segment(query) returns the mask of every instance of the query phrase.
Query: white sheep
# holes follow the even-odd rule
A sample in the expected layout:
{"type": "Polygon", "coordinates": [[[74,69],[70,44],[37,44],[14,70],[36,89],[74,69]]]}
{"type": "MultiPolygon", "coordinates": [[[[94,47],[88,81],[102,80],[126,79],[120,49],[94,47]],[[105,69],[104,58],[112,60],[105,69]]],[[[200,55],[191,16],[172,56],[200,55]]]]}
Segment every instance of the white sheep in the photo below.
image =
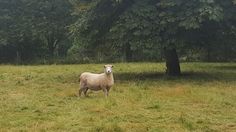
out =
{"type": "Polygon", "coordinates": [[[82,92],[83,92],[85,96],[86,96],[88,89],[96,91],[101,90],[103,90],[104,93],[107,98],[110,89],[113,85],[114,84],[114,80],[112,70],[113,66],[111,65],[105,65],[104,68],[104,73],[99,74],[89,73],[90,72],[85,72],[80,75],[80,88],[78,93],[80,97],[82,92]]]}

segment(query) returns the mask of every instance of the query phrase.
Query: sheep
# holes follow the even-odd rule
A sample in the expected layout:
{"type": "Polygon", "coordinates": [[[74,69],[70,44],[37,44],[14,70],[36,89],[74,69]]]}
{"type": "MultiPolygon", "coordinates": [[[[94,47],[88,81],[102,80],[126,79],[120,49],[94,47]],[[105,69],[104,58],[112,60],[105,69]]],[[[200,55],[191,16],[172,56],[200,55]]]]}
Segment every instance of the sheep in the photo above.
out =
{"type": "Polygon", "coordinates": [[[91,73],[89,72],[85,72],[80,75],[80,88],[78,92],[79,97],[81,97],[81,93],[83,92],[86,97],[88,89],[95,91],[103,90],[104,93],[107,98],[110,89],[114,84],[114,80],[112,70],[113,66],[111,65],[105,65],[104,68],[104,73],[98,74],[91,73]]]}

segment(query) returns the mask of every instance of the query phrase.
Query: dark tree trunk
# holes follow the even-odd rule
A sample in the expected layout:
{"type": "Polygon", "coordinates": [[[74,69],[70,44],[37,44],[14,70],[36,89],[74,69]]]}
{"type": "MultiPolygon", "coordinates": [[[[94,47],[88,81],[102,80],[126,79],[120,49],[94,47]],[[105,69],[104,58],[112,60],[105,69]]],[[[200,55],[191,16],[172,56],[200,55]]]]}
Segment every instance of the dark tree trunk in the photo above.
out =
{"type": "Polygon", "coordinates": [[[177,49],[172,48],[174,49],[167,49],[163,50],[165,51],[166,67],[167,68],[166,70],[166,74],[172,76],[179,76],[181,73],[180,67],[179,60],[176,50],[177,49]]]}
{"type": "Polygon", "coordinates": [[[50,58],[53,58],[54,56],[55,51],[58,43],[58,40],[57,39],[53,39],[49,37],[48,42],[48,49],[50,58]]]}
{"type": "Polygon", "coordinates": [[[19,51],[17,49],[16,54],[16,63],[19,64],[21,63],[21,55],[19,51]]]}
{"type": "MultiPolygon", "coordinates": [[[[210,44],[207,45],[207,51],[206,49],[207,54],[206,58],[207,56],[206,60],[207,58],[207,62],[212,62],[212,57],[211,52],[212,54],[212,48],[210,44]]],[[[208,43],[210,43],[209,41],[208,43]]]]}
{"type": "Polygon", "coordinates": [[[223,50],[224,48],[223,53],[224,54],[222,59],[224,59],[220,61],[229,61],[230,56],[229,55],[230,51],[231,52],[229,49],[227,44],[223,44],[224,47],[223,50]]]}
{"type": "Polygon", "coordinates": [[[131,46],[128,42],[125,46],[125,53],[126,61],[128,61],[128,62],[132,61],[132,57],[133,59],[132,54],[131,46]]]}
{"type": "Polygon", "coordinates": [[[211,61],[210,50],[208,47],[207,52],[207,61],[210,62],[211,61]]]}

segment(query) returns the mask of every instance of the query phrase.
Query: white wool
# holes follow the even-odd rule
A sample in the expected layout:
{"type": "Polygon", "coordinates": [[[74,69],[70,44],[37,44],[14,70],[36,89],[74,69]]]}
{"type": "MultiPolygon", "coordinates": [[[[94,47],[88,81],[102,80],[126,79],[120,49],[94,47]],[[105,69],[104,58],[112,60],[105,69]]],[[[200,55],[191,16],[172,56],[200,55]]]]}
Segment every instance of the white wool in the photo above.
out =
{"type": "Polygon", "coordinates": [[[114,80],[113,75],[112,73],[108,75],[106,73],[96,74],[87,72],[83,72],[85,73],[82,73],[80,77],[81,83],[85,83],[86,81],[86,87],[87,87],[92,90],[101,90],[103,88],[110,87],[114,84],[114,80]]]}
{"type": "Polygon", "coordinates": [[[99,90],[103,90],[107,98],[110,89],[114,83],[114,80],[112,70],[113,65],[105,65],[104,68],[104,73],[98,74],[91,73],[89,72],[85,72],[81,74],[80,79],[80,83],[79,96],[81,96],[82,91],[86,97],[86,95],[88,89],[97,91],[99,90]]]}

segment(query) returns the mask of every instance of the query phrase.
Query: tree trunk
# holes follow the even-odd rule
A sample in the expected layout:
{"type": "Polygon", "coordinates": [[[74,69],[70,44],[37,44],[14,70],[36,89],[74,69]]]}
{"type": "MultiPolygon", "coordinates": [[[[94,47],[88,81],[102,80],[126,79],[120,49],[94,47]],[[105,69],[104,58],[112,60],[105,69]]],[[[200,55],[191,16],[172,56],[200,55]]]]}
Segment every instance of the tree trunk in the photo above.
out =
{"type": "Polygon", "coordinates": [[[210,62],[211,61],[210,50],[208,47],[207,52],[207,62],[210,62]]]}
{"type": "Polygon", "coordinates": [[[57,46],[58,42],[58,40],[48,40],[48,49],[50,58],[53,58],[54,56],[55,50],[57,46]]]}
{"type": "MultiPolygon", "coordinates": [[[[209,44],[207,46],[207,62],[211,62],[212,61],[211,52],[212,48],[211,50],[211,45],[209,44]]],[[[211,42],[207,42],[209,43],[211,42]]]]}
{"type": "Polygon", "coordinates": [[[166,74],[172,76],[179,76],[181,73],[180,67],[179,60],[176,50],[177,49],[172,48],[174,49],[165,49],[165,53],[166,65],[167,70],[166,68],[166,74]]]}
{"type": "Polygon", "coordinates": [[[21,63],[21,55],[19,51],[17,49],[16,54],[16,61],[17,65],[21,63]]]}
{"type": "Polygon", "coordinates": [[[126,61],[128,61],[128,62],[132,61],[132,57],[133,59],[132,54],[131,46],[128,42],[125,46],[125,53],[126,61]]]}

